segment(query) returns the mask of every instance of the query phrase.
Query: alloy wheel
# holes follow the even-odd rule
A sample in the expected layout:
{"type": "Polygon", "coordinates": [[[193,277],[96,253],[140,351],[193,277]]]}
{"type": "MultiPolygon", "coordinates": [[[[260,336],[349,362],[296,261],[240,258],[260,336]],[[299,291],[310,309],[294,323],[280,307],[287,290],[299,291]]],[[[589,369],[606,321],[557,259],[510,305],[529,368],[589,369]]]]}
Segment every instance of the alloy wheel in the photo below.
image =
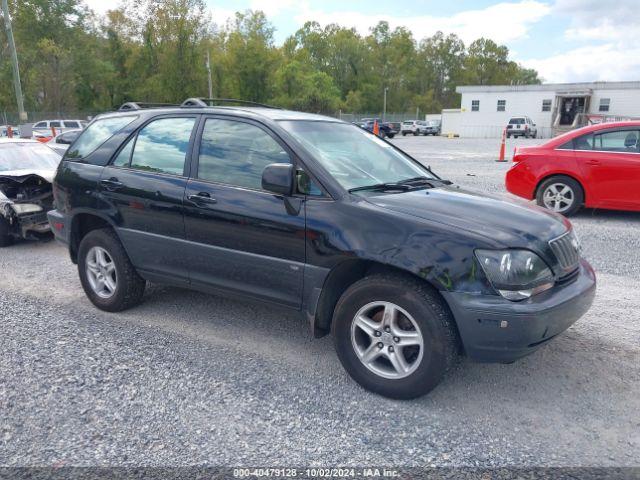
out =
{"type": "Polygon", "coordinates": [[[563,183],[553,183],[546,188],[543,193],[543,202],[545,207],[556,212],[561,213],[565,212],[570,209],[575,201],[575,193],[571,187],[563,183]]]}
{"type": "Polygon", "coordinates": [[[103,247],[95,246],[88,251],[86,259],[86,273],[88,281],[95,294],[102,298],[109,298],[114,295],[117,287],[117,275],[114,261],[107,251],[103,247]]]}
{"type": "Polygon", "coordinates": [[[352,345],[358,358],[365,367],[379,376],[390,379],[399,379],[411,375],[419,366],[423,357],[424,349],[424,343],[422,334],[416,321],[409,313],[394,303],[381,301],[376,301],[363,306],[352,319],[351,334],[352,345]]]}

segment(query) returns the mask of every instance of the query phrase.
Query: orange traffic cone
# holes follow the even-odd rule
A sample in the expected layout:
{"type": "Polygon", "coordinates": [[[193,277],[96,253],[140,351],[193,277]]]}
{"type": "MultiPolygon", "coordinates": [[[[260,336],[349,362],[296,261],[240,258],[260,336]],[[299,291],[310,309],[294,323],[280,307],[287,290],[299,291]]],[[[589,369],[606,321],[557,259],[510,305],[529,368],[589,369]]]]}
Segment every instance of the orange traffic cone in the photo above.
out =
{"type": "Polygon", "coordinates": [[[505,158],[506,138],[506,128],[505,128],[502,133],[501,145],[500,146],[499,159],[495,161],[500,162],[506,162],[505,158]]]}
{"type": "Polygon", "coordinates": [[[52,137],[56,137],[56,130],[54,126],[51,126],[52,137]]]}
{"type": "Polygon", "coordinates": [[[377,136],[379,136],[380,133],[378,121],[376,120],[374,120],[373,130],[373,134],[377,136]]]}

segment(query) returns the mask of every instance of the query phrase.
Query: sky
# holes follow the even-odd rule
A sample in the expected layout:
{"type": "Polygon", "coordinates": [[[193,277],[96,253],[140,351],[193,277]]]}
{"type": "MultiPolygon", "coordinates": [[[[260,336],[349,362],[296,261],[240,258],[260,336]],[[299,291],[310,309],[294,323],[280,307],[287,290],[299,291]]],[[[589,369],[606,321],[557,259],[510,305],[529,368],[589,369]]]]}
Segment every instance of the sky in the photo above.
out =
{"type": "MultiPolygon", "coordinates": [[[[223,24],[237,12],[248,9],[263,10],[276,30],[276,43],[280,44],[307,21],[314,20],[324,25],[334,22],[346,27],[355,27],[363,36],[380,20],[387,20],[392,27],[403,26],[412,31],[415,38],[419,40],[440,30],[446,33],[455,33],[468,43],[479,37],[486,37],[509,47],[511,58],[527,67],[535,68],[545,83],[589,81],[607,81],[640,80],[640,0],[434,0],[388,1],[384,2],[367,0],[207,0],[214,23],[223,24]]],[[[102,0],[85,0],[93,9],[101,13],[107,8],[113,8],[113,3],[102,0]]]]}

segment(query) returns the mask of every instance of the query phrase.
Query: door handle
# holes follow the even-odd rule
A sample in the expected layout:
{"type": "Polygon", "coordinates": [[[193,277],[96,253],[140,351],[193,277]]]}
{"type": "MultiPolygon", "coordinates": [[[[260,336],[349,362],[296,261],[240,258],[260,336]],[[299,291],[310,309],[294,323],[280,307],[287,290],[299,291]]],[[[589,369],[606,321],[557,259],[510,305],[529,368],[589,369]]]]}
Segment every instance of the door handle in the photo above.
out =
{"type": "Polygon", "coordinates": [[[200,192],[197,194],[192,194],[187,197],[189,200],[197,204],[205,203],[208,204],[213,204],[218,203],[216,199],[211,197],[209,193],[205,192],[200,192]]]}
{"type": "Polygon", "coordinates": [[[100,181],[100,184],[110,191],[113,191],[123,187],[125,185],[121,182],[117,180],[119,179],[113,177],[109,179],[104,179],[100,181]]]}
{"type": "Polygon", "coordinates": [[[587,160],[586,164],[596,166],[601,164],[601,162],[597,160],[587,160]]]}

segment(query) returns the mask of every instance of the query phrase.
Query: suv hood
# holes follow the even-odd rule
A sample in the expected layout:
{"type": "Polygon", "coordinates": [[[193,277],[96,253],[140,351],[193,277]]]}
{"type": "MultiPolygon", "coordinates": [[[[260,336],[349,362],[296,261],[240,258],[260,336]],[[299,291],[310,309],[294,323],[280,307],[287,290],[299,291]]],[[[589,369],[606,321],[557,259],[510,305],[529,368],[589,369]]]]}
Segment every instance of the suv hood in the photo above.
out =
{"type": "Polygon", "coordinates": [[[536,240],[544,243],[565,233],[570,227],[570,223],[563,217],[524,201],[502,195],[492,195],[470,191],[453,186],[445,186],[424,190],[417,190],[394,194],[386,194],[367,197],[367,201],[383,208],[414,216],[425,220],[444,224],[480,235],[500,244],[504,247],[526,247],[536,240]]]}

